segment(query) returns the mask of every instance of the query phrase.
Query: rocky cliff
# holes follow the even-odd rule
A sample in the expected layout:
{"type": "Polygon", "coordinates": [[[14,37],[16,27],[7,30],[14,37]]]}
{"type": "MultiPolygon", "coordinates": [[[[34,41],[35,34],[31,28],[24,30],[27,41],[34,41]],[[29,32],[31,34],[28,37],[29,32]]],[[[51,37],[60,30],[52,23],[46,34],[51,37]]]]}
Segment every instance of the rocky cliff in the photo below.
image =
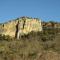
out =
{"type": "Polygon", "coordinates": [[[18,18],[14,20],[12,20],[3,24],[0,24],[0,34],[8,35],[14,37],[18,38],[22,35],[27,34],[32,31],[42,31],[42,29],[41,20],[40,20],[36,18],[32,18],[24,17],[20,17],[22,18],[18,18]]]}

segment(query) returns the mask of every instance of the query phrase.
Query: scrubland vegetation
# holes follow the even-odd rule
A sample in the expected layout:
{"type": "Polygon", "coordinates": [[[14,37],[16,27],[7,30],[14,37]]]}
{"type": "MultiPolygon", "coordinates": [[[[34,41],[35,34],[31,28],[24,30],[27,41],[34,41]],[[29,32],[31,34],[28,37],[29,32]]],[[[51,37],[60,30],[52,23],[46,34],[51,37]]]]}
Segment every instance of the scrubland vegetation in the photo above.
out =
{"type": "Polygon", "coordinates": [[[0,35],[0,60],[60,60],[60,29],[45,29],[41,32],[32,32],[27,35],[20,36],[22,37],[19,39],[20,40],[10,37],[11,36],[0,35]]]}

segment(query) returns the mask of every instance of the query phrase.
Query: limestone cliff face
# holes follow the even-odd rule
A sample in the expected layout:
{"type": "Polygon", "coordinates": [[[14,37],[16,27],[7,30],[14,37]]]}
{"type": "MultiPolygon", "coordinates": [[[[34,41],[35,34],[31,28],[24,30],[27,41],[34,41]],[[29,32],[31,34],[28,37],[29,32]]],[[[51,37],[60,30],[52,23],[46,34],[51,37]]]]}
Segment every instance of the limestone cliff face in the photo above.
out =
{"type": "Polygon", "coordinates": [[[27,34],[32,31],[42,31],[42,29],[41,20],[36,19],[32,18],[22,17],[23,18],[19,18],[15,20],[5,23],[0,25],[0,34],[8,35],[14,37],[19,38],[21,35],[26,34],[27,34]]]}

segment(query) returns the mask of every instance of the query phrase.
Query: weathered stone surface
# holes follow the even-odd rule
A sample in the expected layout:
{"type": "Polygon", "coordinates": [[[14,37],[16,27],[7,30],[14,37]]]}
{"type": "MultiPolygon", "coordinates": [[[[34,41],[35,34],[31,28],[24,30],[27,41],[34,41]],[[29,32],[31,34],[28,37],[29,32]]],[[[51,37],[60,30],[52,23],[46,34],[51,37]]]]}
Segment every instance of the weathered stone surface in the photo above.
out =
{"type": "Polygon", "coordinates": [[[14,37],[18,37],[18,39],[20,35],[27,34],[32,31],[42,31],[42,29],[41,20],[29,18],[23,17],[24,18],[20,18],[6,23],[0,25],[0,34],[8,35],[14,37]]]}

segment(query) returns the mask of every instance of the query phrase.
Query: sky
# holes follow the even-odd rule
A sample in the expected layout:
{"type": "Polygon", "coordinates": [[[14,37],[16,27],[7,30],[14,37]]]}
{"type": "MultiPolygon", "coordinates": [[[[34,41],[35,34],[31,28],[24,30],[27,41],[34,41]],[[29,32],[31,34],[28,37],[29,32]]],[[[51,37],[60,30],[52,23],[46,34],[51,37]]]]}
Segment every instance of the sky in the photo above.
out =
{"type": "Polygon", "coordinates": [[[60,22],[60,0],[0,0],[0,23],[1,23],[14,19],[19,17],[26,16],[34,18],[38,18],[42,20],[43,21],[55,21],[60,22]]]}

